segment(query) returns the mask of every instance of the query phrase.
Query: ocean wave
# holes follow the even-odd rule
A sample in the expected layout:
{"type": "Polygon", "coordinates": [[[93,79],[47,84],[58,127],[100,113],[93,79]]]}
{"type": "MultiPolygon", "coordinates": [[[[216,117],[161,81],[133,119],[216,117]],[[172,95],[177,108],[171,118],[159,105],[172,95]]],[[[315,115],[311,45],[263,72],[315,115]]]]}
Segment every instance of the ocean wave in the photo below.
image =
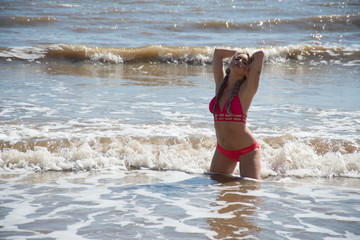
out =
{"type": "Polygon", "coordinates": [[[217,20],[219,21],[210,21],[194,23],[195,28],[200,29],[212,29],[216,30],[223,29],[238,29],[246,27],[248,25],[242,24],[240,24],[229,21],[223,21],[217,20]]]}
{"type": "Polygon", "coordinates": [[[46,17],[37,17],[17,16],[10,16],[12,17],[1,16],[0,19],[0,27],[4,27],[27,26],[42,25],[46,24],[50,24],[59,21],[55,18],[50,16],[46,17]]]}
{"type": "Polygon", "coordinates": [[[54,45],[50,45],[34,47],[25,47],[3,48],[0,49],[0,58],[27,60],[39,60],[44,59],[53,60],[86,61],[88,60],[96,62],[112,63],[137,62],[164,62],[179,63],[210,63],[211,61],[212,48],[206,47],[194,47],[182,46],[178,47],[154,45],[132,48],[123,48],[97,47],[81,45],[56,44],[54,45]]]}
{"type": "Polygon", "coordinates": [[[167,30],[184,32],[187,31],[196,31],[200,30],[217,31],[237,30],[254,31],[285,31],[287,32],[293,29],[300,30],[312,30],[341,31],[350,27],[357,28],[359,27],[360,19],[360,15],[358,14],[346,15],[325,15],[297,18],[287,18],[283,19],[277,18],[265,20],[259,20],[252,22],[238,22],[223,20],[213,20],[215,21],[207,20],[199,22],[180,23],[167,28],[167,30]]]}
{"type": "MultiPolygon", "coordinates": [[[[193,173],[208,173],[213,151],[215,147],[215,140],[210,137],[198,137],[118,137],[112,138],[102,137],[89,140],[73,139],[34,139],[12,143],[3,141],[0,145],[0,168],[4,171],[9,171],[15,169],[24,169],[36,171],[77,171],[107,169],[130,170],[143,168],[157,170],[175,170],[193,173]]],[[[334,177],[339,176],[360,178],[360,164],[358,160],[360,156],[359,143],[321,139],[314,139],[310,141],[301,140],[293,136],[286,135],[281,137],[269,138],[258,138],[261,150],[262,164],[262,177],[272,176],[323,177],[334,177]]],[[[233,174],[239,174],[238,170],[233,174]]]]}
{"type": "MultiPolygon", "coordinates": [[[[122,63],[141,62],[183,63],[192,64],[200,64],[204,65],[212,63],[212,55],[214,48],[210,47],[172,46],[151,45],[142,47],[128,48],[98,47],[79,45],[55,44],[53,45],[47,45],[32,47],[24,47],[0,48],[0,59],[6,59],[7,61],[18,60],[40,61],[45,60],[60,61],[65,60],[77,62],[78,61],[89,61],[116,64],[122,63]]],[[[360,65],[358,61],[360,57],[360,50],[347,47],[331,46],[301,44],[299,45],[278,46],[256,47],[246,47],[237,49],[247,51],[251,54],[260,49],[264,50],[266,57],[265,61],[269,63],[283,63],[287,61],[298,61],[302,63],[319,64],[360,65]]]]}
{"type": "Polygon", "coordinates": [[[314,30],[321,31],[319,30],[334,31],[344,31],[345,28],[351,27],[358,28],[360,21],[360,15],[359,14],[355,15],[324,15],[309,17],[289,19],[280,19],[278,18],[269,20],[259,21],[254,22],[250,24],[248,28],[251,30],[266,30],[271,29],[272,32],[277,30],[281,31],[296,28],[298,30],[302,29],[305,30],[314,30]]]}

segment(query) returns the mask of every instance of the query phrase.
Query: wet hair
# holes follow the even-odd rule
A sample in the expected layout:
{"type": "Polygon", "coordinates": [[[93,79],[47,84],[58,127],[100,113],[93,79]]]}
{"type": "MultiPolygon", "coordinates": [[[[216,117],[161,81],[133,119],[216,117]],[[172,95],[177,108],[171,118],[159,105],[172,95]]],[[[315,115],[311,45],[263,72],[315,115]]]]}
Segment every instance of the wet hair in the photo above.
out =
{"type": "MultiPolygon", "coordinates": [[[[215,114],[217,106],[225,88],[228,82],[228,80],[230,73],[230,68],[228,67],[225,72],[226,74],[220,85],[219,89],[216,95],[216,99],[213,111],[215,114]]],[[[245,75],[244,78],[237,81],[231,93],[229,100],[226,105],[227,114],[228,112],[230,115],[234,115],[233,114],[231,111],[231,103],[233,99],[237,94],[239,91],[240,87],[246,80],[247,79],[245,75]]],[[[244,53],[248,56],[248,64],[250,64],[251,59],[249,54],[248,53],[244,53]]],[[[234,54],[231,61],[233,61],[233,59],[239,54],[238,52],[234,54]]]]}

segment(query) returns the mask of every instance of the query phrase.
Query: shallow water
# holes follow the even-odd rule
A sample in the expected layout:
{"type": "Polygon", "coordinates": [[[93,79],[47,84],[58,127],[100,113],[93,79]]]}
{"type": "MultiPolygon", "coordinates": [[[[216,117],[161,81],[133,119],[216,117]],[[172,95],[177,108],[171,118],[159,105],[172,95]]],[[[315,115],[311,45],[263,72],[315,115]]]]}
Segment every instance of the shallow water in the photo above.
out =
{"type": "Polygon", "coordinates": [[[30,239],[34,237],[50,239],[70,238],[75,239],[135,239],[140,238],[181,239],[223,239],[227,238],[266,239],[355,239],[360,235],[359,228],[360,212],[357,206],[360,204],[358,179],[280,178],[270,178],[261,182],[214,175],[191,174],[175,171],[160,171],[138,170],[126,172],[116,172],[96,171],[79,173],[53,172],[26,174],[22,172],[5,173],[1,174],[2,190],[2,200],[0,225],[4,227],[0,231],[1,237],[5,239],[30,239]]]}
{"type": "MultiPolygon", "coordinates": [[[[11,62],[3,64],[2,73],[4,90],[1,94],[2,98],[1,155],[2,167],[6,169],[24,168],[41,170],[75,170],[111,168],[123,170],[144,167],[159,169],[174,169],[200,173],[208,171],[215,140],[212,117],[208,110],[208,103],[214,94],[211,67],[200,65],[156,63],[149,64],[141,63],[114,65],[87,63],[36,64],[11,62]]],[[[262,149],[263,166],[262,175],[315,176],[359,176],[359,120],[360,114],[357,100],[360,83],[345,79],[340,84],[334,78],[346,73],[347,69],[337,67],[297,66],[289,63],[285,66],[265,65],[260,88],[249,112],[248,125],[255,134],[262,149]]]]}

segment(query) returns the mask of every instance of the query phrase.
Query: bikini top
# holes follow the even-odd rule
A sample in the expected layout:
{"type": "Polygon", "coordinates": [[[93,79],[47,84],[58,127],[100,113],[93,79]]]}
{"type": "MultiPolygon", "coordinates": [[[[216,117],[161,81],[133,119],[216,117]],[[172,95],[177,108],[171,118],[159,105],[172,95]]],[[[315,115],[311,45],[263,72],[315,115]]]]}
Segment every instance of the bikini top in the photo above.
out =
{"type": "Polygon", "coordinates": [[[216,95],[210,102],[209,107],[210,112],[214,115],[214,121],[224,121],[241,122],[246,124],[246,116],[243,112],[242,106],[239,97],[234,97],[231,103],[231,111],[234,115],[229,114],[226,109],[226,105],[229,100],[228,98],[222,110],[220,108],[220,104],[217,104],[217,107],[215,113],[213,111],[216,99],[216,95]]]}

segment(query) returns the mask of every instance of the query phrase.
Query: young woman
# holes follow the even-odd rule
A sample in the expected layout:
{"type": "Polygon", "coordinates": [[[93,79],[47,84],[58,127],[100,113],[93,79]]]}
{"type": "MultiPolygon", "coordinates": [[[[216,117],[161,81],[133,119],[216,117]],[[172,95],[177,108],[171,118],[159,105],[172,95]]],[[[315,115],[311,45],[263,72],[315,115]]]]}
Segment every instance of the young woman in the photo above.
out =
{"type": "Polygon", "coordinates": [[[214,122],[217,139],[217,146],[211,164],[210,171],[225,174],[231,174],[239,161],[240,165],[240,176],[260,179],[260,173],[261,167],[259,147],[253,135],[246,125],[246,119],[249,108],[258,88],[261,70],[263,65],[264,57],[263,51],[255,52],[250,58],[249,54],[229,49],[222,49],[216,48],[214,52],[213,61],[213,71],[216,87],[216,95],[210,103],[209,110],[214,114],[214,122]],[[224,70],[223,59],[232,57],[228,69],[224,70]]]}

